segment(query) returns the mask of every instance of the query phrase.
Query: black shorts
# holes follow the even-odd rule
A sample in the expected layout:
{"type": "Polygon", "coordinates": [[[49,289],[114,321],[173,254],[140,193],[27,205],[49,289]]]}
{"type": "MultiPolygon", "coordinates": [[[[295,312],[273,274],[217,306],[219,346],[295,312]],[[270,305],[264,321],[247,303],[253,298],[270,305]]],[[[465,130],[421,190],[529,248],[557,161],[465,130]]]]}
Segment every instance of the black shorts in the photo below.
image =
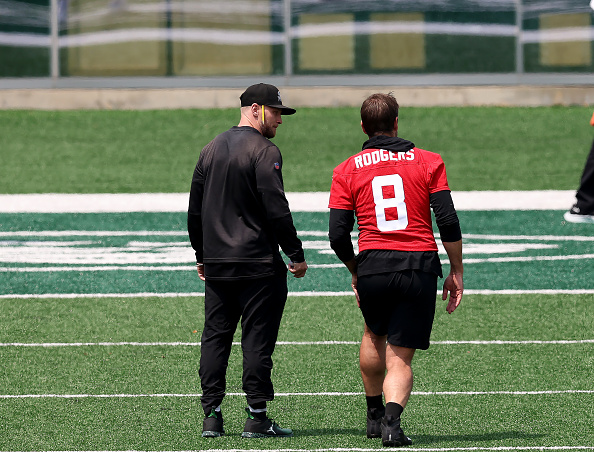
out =
{"type": "Polygon", "coordinates": [[[396,272],[359,276],[357,286],[360,299],[360,307],[367,326],[375,335],[382,336],[388,335],[387,340],[392,345],[416,349],[426,350],[429,346],[430,337],[435,313],[437,285],[437,275],[419,270],[407,270],[396,272]]]}

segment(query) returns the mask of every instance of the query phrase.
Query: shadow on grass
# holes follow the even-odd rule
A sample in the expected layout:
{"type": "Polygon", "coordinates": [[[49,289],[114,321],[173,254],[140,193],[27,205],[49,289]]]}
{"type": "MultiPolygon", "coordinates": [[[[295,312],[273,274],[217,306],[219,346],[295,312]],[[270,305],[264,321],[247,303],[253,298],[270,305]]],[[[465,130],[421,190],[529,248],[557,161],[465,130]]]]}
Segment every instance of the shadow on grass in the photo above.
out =
{"type": "Polygon", "coordinates": [[[544,437],[545,435],[541,434],[537,434],[515,431],[511,431],[507,432],[491,432],[482,434],[436,435],[411,435],[414,445],[423,445],[447,442],[456,442],[454,443],[469,442],[474,443],[479,442],[505,440],[511,439],[522,440],[532,440],[544,437]]]}
{"type": "Polygon", "coordinates": [[[340,429],[330,428],[328,429],[319,429],[297,430],[293,429],[294,437],[320,436],[339,436],[344,435],[361,436],[365,436],[365,431],[360,429],[340,429]]]}
{"type": "MultiPolygon", "coordinates": [[[[411,434],[411,438],[413,439],[414,445],[424,445],[437,443],[450,442],[454,443],[469,442],[473,442],[471,443],[514,439],[519,440],[533,440],[546,436],[542,434],[534,434],[516,431],[510,431],[508,432],[493,432],[481,434],[437,435],[417,435],[411,434]]],[[[358,429],[313,429],[309,430],[294,430],[294,437],[327,436],[359,436],[365,438],[365,431],[358,429]]]]}

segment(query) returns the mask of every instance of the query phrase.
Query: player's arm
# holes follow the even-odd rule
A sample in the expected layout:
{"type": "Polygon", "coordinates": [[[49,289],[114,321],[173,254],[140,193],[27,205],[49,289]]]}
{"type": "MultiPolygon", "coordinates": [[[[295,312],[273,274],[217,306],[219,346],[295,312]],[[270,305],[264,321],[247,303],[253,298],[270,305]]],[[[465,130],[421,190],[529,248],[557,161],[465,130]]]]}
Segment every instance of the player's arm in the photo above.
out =
{"type": "Polygon", "coordinates": [[[441,240],[450,261],[450,272],[444,282],[442,299],[446,300],[448,292],[451,295],[446,309],[448,313],[452,313],[457,307],[462,299],[463,289],[463,264],[462,237],[459,220],[449,190],[444,190],[430,194],[430,203],[435,215],[436,223],[440,232],[441,240]]]}
{"type": "Polygon", "coordinates": [[[255,169],[257,189],[260,194],[263,206],[266,212],[268,222],[273,230],[279,245],[285,255],[292,259],[288,269],[295,277],[299,278],[304,276],[308,267],[305,258],[301,240],[298,237],[285,193],[282,175],[282,157],[277,147],[273,145],[262,150],[258,156],[255,169]]]}
{"type": "Polygon", "coordinates": [[[291,259],[291,263],[288,268],[291,273],[297,278],[304,277],[308,267],[305,258],[301,240],[299,239],[293,222],[292,216],[290,213],[282,217],[268,220],[276,236],[280,247],[287,256],[291,259]]]}
{"type": "Polygon", "coordinates": [[[204,280],[203,253],[203,234],[201,210],[202,208],[203,184],[203,180],[201,176],[199,167],[197,164],[193,177],[190,193],[187,222],[187,227],[191,245],[195,252],[198,274],[200,279],[204,280]]]}
{"type": "Polygon", "coordinates": [[[329,238],[331,247],[334,251],[339,259],[343,262],[350,272],[352,276],[352,281],[351,286],[359,303],[359,298],[357,290],[357,264],[355,258],[354,249],[352,244],[351,235],[354,226],[355,218],[354,211],[330,208],[329,231],[329,238]]]}
{"type": "Polygon", "coordinates": [[[449,313],[452,313],[458,306],[462,298],[464,287],[463,281],[462,240],[459,240],[455,242],[442,242],[448,256],[450,263],[450,272],[444,282],[442,297],[442,300],[446,300],[449,292],[449,300],[445,310],[449,313]]]}
{"type": "Polygon", "coordinates": [[[331,247],[334,251],[339,259],[344,263],[354,260],[355,255],[351,239],[351,233],[353,229],[355,220],[354,211],[330,208],[329,227],[329,238],[331,247]]]}

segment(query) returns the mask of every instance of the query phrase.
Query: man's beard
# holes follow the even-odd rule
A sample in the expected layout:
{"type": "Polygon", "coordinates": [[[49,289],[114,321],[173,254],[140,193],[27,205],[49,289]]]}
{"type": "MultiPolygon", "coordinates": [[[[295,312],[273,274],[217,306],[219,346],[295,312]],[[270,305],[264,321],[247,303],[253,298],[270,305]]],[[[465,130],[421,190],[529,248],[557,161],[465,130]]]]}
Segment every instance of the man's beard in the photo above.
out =
{"type": "Polygon", "coordinates": [[[276,128],[273,127],[267,124],[263,124],[262,127],[262,135],[267,138],[269,139],[275,137],[276,132],[276,128]]]}

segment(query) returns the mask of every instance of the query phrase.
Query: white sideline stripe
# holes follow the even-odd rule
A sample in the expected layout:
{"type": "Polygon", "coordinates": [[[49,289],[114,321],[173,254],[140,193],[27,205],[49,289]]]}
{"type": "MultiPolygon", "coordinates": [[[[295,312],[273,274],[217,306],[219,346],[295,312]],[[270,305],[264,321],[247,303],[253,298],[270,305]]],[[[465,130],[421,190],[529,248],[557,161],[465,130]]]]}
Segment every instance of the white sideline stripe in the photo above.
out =
{"type": "Polygon", "coordinates": [[[69,231],[0,231],[0,237],[81,237],[79,236],[88,237],[121,236],[125,237],[130,236],[181,236],[188,237],[188,231],[101,231],[67,230],[69,231]]]}
{"type": "MultiPolygon", "coordinates": [[[[79,398],[153,398],[176,397],[201,397],[201,393],[189,394],[180,394],[173,393],[169,394],[31,394],[9,395],[0,395],[0,399],[52,398],[64,399],[79,398]]],[[[565,394],[594,394],[594,390],[549,390],[547,391],[470,391],[466,392],[458,391],[451,391],[421,392],[413,391],[411,395],[428,396],[460,396],[493,395],[542,395],[565,394]]],[[[305,392],[303,393],[275,393],[275,397],[322,396],[359,396],[364,395],[364,392],[305,392]]],[[[227,393],[228,396],[245,396],[245,393],[227,393]]]]}
{"type": "MultiPolygon", "coordinates": [[[[464,259],[464,264],[489,263],[518,262],[547,261],[571,260],[594,259],[594,254],[584,254],[582,255],[571,255],[549,256],[526,256],[506,257],[484,258],[470,258],[464,259]]],[[[449,260],[443,260],[442,263],[449,264],[449,260]]]]}
{"type": "Polygon", "coordinates": [[[594,294],[594,289],[546,289],[524,290],[506,289],[500,290],[478,289],[476,290],[470,289],[464,291],[465,294],[490,295],[511,295],[534,294],[552,295],[555,294],[594,294]]]}
{"type": "MultiPolygon", "coordinates": [[[[0,195],[0,212],[7,213],[82,213],[105,212],[187,212],[189,194],[185,193],[145,193],[123,194],[53,194],[24,194],[0,195]]],[[[547,190],[543,191],[467,191],[451,192],[456,210],[567,210],[575,203],[575,190],[547,190]]],[[[328,212],[329,192],[286,192],[291,210],[295,212],[328,212]]]]}
{"type": "Polygon", "coordinates": [[[55,266],[49,267],[0,267],[0,273],[28,273],[51,272],[85,272],[108,271],[196,271],[196,265],[176,266],[153,266],[149,265],[145,266],[112,266],[69,266],[59,267],[55,266]]]}
{"type": "MultiPolygon", "coordinates": [[[[55,231],[50,230],[46,231],[0,231],[0,237],[102,237],[153,236],[175,236],[188,237],[187,231],[105,231],[75,230],[55,231]]],[[[572,241],[585,242],[594,241],[594,236],[567,236],[545,235],[504,235],[482,234],[463,234],[464,239],[500,240],[505,241],[572,241]]],[[[301,230],[296,232],[299,236],[320,237],[328,238],[328,231],[310,230],[301,230]]],[[[352,231],[351,236],[356,239],[357,233],[352,231]]],[[[439,234],[436,234],[436,238],[439,238],[439,234]]]]}
{"type": "MultiPolygon", "coordinates": [[[[28,273],[51,272],[84,272],[107,271],[195,271],[195,265],[183,266],[154,266],[148,265],[146,266],[67,266],[59,267],[55,266],[51,267],[0,267],[0,273],[28,273]]],[[[466,258],[463,263],[467,264],[517,262],[550,261],[594,259],[594,254],[576,255],[546,256],[499,257],[497,258],[466,258]]],[[[312,269],[319,268],[344,268],[344,264],[340,263],[334,264],[308,264],[308,268],[312,269]]],[[[449,260],[443,259],[441,264],[449,265],[449,260]]]]}
{"type": "Polygon", "coordinates": [[[463,238],[468,239],[498,240],[504,240],[521,241],[525,240],[534,241],[586,241],[584,242],[594,241],[594,236],[567,236],[545,235],[538,236],[524,235],[501,235],[479,234],[463,234],[463,238]]]}
{"type": "MultiPolygon", "coordinates": [[[[175,293],[146,293],[99,293],[91,294],[85,293],[79,294],[75,293],[53,294],[0,294],[0,299],[50,299],[105,298],[166,298],[189,297],[203,297],[205,292],[175,293]]],[[[534,294],[552,295],[559,294],[569,294],[573,295],[584,294],[594,294],[594,289],[547,289],[525,290],[504,289],[502,290],[478,289],[468,289],[463,292],[468,295],[511,295],[534,294]]],[[[339,296],[353,296],[353,291],[347,291],[327,292],[319,291],[306,291],[302,292],[289,292],[288,297],[303,297],[326,296],[330,297],[339,296]]]]}
{"type": "MultiPolygon", "coordinates": [[[[135,265],[119,266],[111,265],[109,266],[64,266],[30,267],[0,267],[0,273],[5,272],[17,273],[50,272],[84,272],[107,271],[191,271],[196,272],[196,265],[163,266],[145,265],[147,266],[135,265]]],[[[308,264],[308,268],[344,268],[344,264],[338,263],[336,264],[308,264]]]]}
{"type": "MultiPolygon", "coordinates": [[[[39,347],[44,348],[67,347],[106,346],[187,346],[193,347],[201,345],[201,342],[84,342],[62,343],[0,343],[0,347],[39,347]]],[[[558,345],[587,344],[594,343],[594,339],[587,339],[585,340],[527,340],[521,341],[493,340],[489,341],[483,340],[453,341],[432,341],[430,345],[558,345]]],[[[360,341],[278,341],[276,345],[302,346],[317,345],[360,345],[360,341]]],[[[241,342],[233,342],[233,346],[240,346],[241,342]]]]}

